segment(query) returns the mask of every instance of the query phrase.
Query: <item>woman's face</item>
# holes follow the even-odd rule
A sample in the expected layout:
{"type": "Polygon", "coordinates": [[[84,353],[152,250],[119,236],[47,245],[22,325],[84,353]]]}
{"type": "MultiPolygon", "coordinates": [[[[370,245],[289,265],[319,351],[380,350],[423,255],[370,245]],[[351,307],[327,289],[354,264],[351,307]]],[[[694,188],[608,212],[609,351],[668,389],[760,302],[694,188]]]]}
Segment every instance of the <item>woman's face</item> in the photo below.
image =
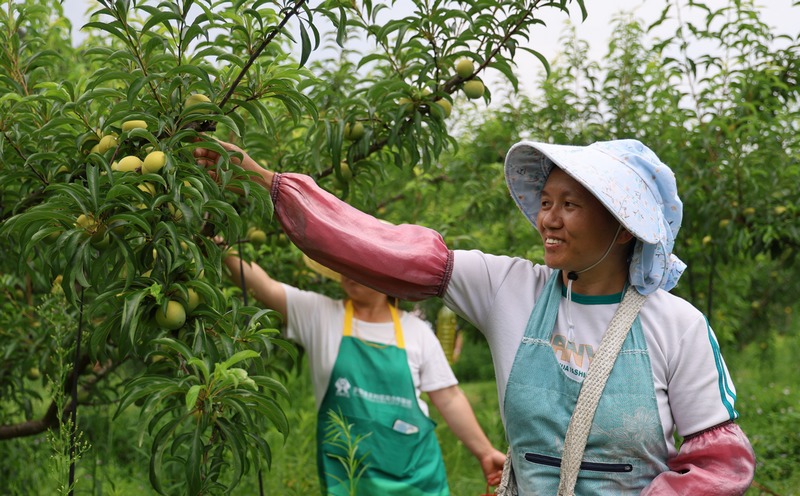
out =
{"type": "Polygon", "coordinates": [[[355,301],[364,303],[379,300],[386,300],[387,296],[384,294],[372,289],[344,276],[341,276],[341,286],[349,298],[355,301]]]}
{"type": "MultiPolygon", "coordinates": [[[[620,224],[603,205],[585,188],[577,181],[555,166],[548,178],[542,191],[541,208],[537,216],[536,224],[544,242],[545,254],[544,263],[549,267],[566,271],[580,271],[591,266],[600,260],[609,248],[620,224]]],[[[615,250],[598,267],[611,263],[617,265],[621,253],[624,261],[624,250],[615,250]]]]}

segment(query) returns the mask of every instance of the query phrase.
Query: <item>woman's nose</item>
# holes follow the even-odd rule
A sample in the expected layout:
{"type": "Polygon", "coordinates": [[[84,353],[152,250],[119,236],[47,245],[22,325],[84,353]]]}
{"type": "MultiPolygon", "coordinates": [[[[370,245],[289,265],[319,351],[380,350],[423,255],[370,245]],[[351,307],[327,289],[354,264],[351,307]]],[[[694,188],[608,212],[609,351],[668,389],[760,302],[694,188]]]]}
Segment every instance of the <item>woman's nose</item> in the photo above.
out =
{"type": "Polygon", "coordinates": [[[547,227],[552,228],[559,227],[561,223],[561,217],[559,212],[557,208],[553,207],[549,207],[548,209],[544,209],[540,210],[538,217],[538,225],[542,227],[547,227]]]}

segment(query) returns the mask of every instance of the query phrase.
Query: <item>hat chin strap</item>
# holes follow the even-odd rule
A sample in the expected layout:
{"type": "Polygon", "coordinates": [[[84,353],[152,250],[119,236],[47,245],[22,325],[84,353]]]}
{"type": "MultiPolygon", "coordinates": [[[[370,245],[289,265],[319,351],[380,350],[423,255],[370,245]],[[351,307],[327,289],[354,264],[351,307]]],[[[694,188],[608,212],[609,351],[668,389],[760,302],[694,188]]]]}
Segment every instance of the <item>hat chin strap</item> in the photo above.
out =
{"type": "Polygon", "coordinates": [[[616,232],[612,240],[607,249],[601,258],[596,262],[590,266],[586,268],[579,271],[569,271],[567,275],[569,282],[573,281],[578,280],[578,275],[592,269],[598,265],[606,259],[610,253],[614,246],[617,238],[622,228],[622,224],[620,223],[616,232]]]}
{"type": "Polygon", "coordinates": [[[579,271],[569,271],[567,274],[568,281],[567,286],[567,304],[566,308],[567,312],[568,333],[567,342],[572,341],[574,333],[574,325],[571,316],[572,288],[572,282],[578,280],[578,274],[591,270],[607,258],[615,244],[618,236],[622,228],[621,222],[611,242],[602,257],[596,262],[590,266],[579,271]]]}

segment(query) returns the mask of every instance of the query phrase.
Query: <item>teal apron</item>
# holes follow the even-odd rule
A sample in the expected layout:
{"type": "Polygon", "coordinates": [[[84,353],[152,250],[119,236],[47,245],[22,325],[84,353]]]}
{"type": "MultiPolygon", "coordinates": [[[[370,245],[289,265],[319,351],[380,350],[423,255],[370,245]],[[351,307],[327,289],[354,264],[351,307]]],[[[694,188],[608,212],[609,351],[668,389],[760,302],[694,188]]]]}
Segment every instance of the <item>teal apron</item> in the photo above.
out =
{"type": "Polygon", "coordinates": [[[436,424],[420,409],[407,359],[402,331],[396,309],[390,305],[394,326],[397,346],[385,345],[365,341],[352,336],[353,310],[352,303],[348,300],[345,305],[345,318],[343,336],[326,393],[320,406],[317,421],[317,455],[319,476],[323,494],[349,496],[350,483],[347,473],[338,457],[348,457],[343,448],[324,441],[330,422],[329,414],[331,410],[344,417],[348,424],[352,424],[350,437],[364,436],[358,443],[356,459],[364,458],[360,467],[366,467],[357,484],[357,495],[449,496],[449,490],[441,452],[434,430],[436,424]]]}
{"type": "MultiPolygon", "coordinates": [[[[507,436],[512,450],[512,464],[521,495],[557,495],[563,445],[567,427],[582,384],[566,375],[562,370],[550,343],[561,298],[560,271],[555,271],[535,304],[514,361],[505,394],[504,410],[507,436]]],[[[637,316],[617,358],[597,408],[575,489],[577,495],[603,495],[638,494],[660,473],[667,470],[666,461],[668,454],[657,404],[649,356],[640,320],[637,316]]]]}

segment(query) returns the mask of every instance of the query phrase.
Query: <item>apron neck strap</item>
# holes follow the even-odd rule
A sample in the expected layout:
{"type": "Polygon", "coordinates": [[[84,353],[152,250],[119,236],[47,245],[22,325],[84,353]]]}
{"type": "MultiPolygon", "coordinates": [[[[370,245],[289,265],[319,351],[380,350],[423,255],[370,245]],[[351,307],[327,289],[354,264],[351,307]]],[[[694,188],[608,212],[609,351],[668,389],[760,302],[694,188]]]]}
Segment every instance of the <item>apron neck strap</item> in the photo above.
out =
{"type": "MultiPolygon", "coordinates": [[[[389,304],[389,308],[392,318],[395,334],[396,346],[401,349],[405,348],[404,343],[404,339],[397,309],[393,305],[389,304]]],[[[345,317],[343,335],[350,338],[353,334],[354,309],[352,301],[348,299],[345,303],[345,317]]]]}

